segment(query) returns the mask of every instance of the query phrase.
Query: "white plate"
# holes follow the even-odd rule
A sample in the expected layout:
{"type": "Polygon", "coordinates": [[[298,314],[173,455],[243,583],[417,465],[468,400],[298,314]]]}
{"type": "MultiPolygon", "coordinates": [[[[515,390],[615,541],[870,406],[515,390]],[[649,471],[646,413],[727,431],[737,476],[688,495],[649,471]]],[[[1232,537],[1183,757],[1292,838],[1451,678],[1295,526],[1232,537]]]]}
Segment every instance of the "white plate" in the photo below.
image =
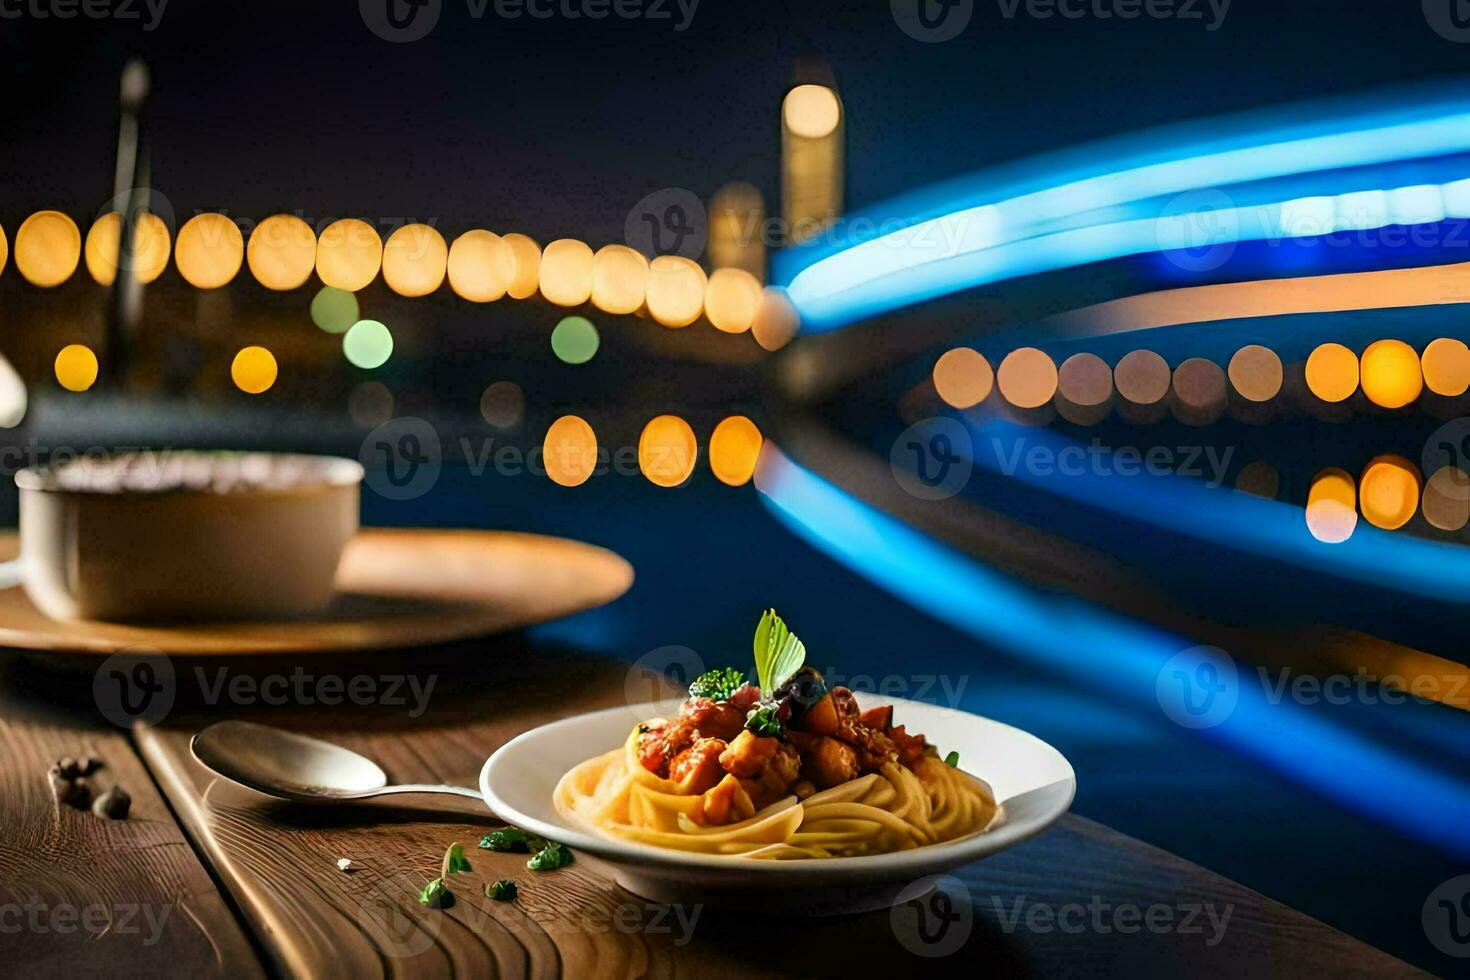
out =
{"type": "Polygon", "coordinates": [[[558,721],[522,734],[501,747],[484,763],[480,788],[490,809],[509,823],[610,863],[618,883],[638,896],[671,904],[740,904],[771,912],[793,910],[817,915],[885,907],[925,878],[976,861],[1038,834],[1066,812],[1076,792],[1075,772],[1064,756],[1049,744],[1019,729],[966,712],[913,701],[858,694],[860,706],[893,703],[895,721],[923,735],[942,752],[959,751],[961,767],[991,784],[1002,810],[986,832],[947,842],[889,854],[812,860],[766,861],[682,852],[604,836],[560,815],[552,797],[560,777],[577,764],[622,745],[633,725],[648,718],[674,715],[680,700],[609,709],[558,721]]]}

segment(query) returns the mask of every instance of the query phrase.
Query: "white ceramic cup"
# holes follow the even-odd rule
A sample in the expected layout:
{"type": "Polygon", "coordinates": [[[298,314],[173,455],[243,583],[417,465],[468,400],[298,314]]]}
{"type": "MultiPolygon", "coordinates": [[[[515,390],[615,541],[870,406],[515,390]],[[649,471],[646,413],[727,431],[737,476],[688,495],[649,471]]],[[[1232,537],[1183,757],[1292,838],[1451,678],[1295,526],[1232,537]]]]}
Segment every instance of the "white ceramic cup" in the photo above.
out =
{"type": "Polygon", "coordinates": [[[151,487],[136,478],[120,484],[94,463],[90,475],[34,468],[18,472],[21,556],[18,575],[29,597],[44,614],[59,620],[251,619],[301,617],[321,613],[333,600],[335,572],[345,545],[358,530],[361,465],[350,459],[278,454],[177,453],[167,457],[168,464],[200,468],[234,466],[245,478],[172,483],[167,476],[151,487]],[[250,473],[288,471],[288,479],[250,479],[250,473]]]}

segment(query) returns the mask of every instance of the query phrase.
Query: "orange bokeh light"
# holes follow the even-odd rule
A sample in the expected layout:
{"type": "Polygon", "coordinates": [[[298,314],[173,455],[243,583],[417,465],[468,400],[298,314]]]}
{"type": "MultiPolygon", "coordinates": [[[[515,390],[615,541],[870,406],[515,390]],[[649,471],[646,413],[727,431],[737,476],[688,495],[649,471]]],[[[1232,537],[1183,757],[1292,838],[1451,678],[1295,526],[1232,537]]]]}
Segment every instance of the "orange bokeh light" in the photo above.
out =
{"type": "Polygon", "coordinates": [[[542,461],[548,478],[561,486],[574,487],[585,483],[595,470],[598,450],[596,435],[589,423],[574,414],[558,418],[549,428],[543,441],[542,461]]]}
{"type": "Polygon", "coordinates": [[[713,431],[709,444],[709,462],[711,470],[720,481],[731,486],[742,486],[752,478],[763,442],[762,434],[752,421],[744,416],[730,416],[721,421],[713,431]]]}
{"type": "Polygon", "coordinates": [[[976,350],[966,347],[948,350],[936,361],[932,374],[933,385],[940,398],[948,405],[957,409],[968,409],[984,401],[990,395],[994,382],[994,373],[987,359],[976,350]]]}
{"type": "Polygon", "coordinates": [[[697,458],[697,444],[693,431],[686,421],[675,415],[660,415],[649,421],[640,435],[638,453],[640,469],[648,480],[658,486],[669,488],[680,486],[692,475],[697,458]]]}
{"type": "Polygon", "coordinates": [[[1372,460],[1365,468],[1359,481],[1359,503],[1363,517],[1372,525],[1388,530],[1396,530],[1413,518],[1418,509],[1421,493],[1420,475],[1418,469],[1405,458],[1395,455],[1382,455],[1372,460]]]}
{"type": "Polygon", "coordinates": [[[1423,388],[1423,376],[1419,357],[1411,346],[1399,340],[1380,340],[1369,345],[1362,354],[1360,363],[1361,385],[1366,396],[1375,404],[1388,409],[1397,409],[1407,406],[1418,398],[1423,388]]]}
{"type": "Polygon", "coordinates": [[[1306,524],[1311,534],[1319,541],[1332,544],[1344,542],[1353,534],[1357,521],[1356,490],[1352,476],[1337,467],[1320,471],[1313,479],[1305,511],[1306,524]]]}
{"type": "Polygon", "coordinates": [[[1308,387],[1315,396],[1324,402],[1333,403],[1344,401],[1357,390],[1359,383],[1359,360],[1350,349],[1338,343],[1324,343],[1313,350],[1306,361],[1305,376],[1308,387]]]}

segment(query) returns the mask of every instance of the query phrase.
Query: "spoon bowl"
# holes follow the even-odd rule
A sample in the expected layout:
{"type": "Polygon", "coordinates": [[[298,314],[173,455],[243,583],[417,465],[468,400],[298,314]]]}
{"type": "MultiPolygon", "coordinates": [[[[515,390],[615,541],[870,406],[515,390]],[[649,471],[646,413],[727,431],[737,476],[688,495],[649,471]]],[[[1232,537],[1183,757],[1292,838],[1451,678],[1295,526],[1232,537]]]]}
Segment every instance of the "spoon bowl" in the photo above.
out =
{"type": "Polygon", "coordinates": [[[210,726],[193,736],[190,749],[195,759],[221,777],[271,797],[302,803],[334,803],[402,793],[439,793],[484,800],[478,791],[458,786],[413,784],[389,786],[384,771],[365,756],[329,742],[253,722],[225,721],[210,726]]]}

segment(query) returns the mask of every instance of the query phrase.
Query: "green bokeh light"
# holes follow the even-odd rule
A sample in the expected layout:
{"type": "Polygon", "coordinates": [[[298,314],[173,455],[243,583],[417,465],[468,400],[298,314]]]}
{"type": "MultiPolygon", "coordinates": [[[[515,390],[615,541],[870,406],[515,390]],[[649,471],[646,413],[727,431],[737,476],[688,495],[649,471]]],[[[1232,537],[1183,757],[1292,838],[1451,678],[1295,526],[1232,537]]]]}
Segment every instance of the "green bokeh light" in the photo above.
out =
{"type": "Polygon", "coordinates": [[[349,291],[328,286],[321,289],[313,299],[310,306],[310,315],[317,327],[329,333],[338,334],[345,332],[358,321],[360,314],[359,305],[356,295],[349,291]]]}
{"type": "Polygon", "coordinates": [[[560,321],[554,329],[551,336],[551,344],[554,354],[562,361],[569,364],[582,364],[591,360],[597,352],[600,342],[598,333],[592,322],[582,316],[568,316],[560,321]]]}
{"type": "Polygon", "coordinates": [[[373,320],[361,320],[350,327],[343,339],[343,351],[348,361],[358,368],[373,369],[385,364],[393,352],[393,342],[391,334],[383,323],[373,320]]]}

